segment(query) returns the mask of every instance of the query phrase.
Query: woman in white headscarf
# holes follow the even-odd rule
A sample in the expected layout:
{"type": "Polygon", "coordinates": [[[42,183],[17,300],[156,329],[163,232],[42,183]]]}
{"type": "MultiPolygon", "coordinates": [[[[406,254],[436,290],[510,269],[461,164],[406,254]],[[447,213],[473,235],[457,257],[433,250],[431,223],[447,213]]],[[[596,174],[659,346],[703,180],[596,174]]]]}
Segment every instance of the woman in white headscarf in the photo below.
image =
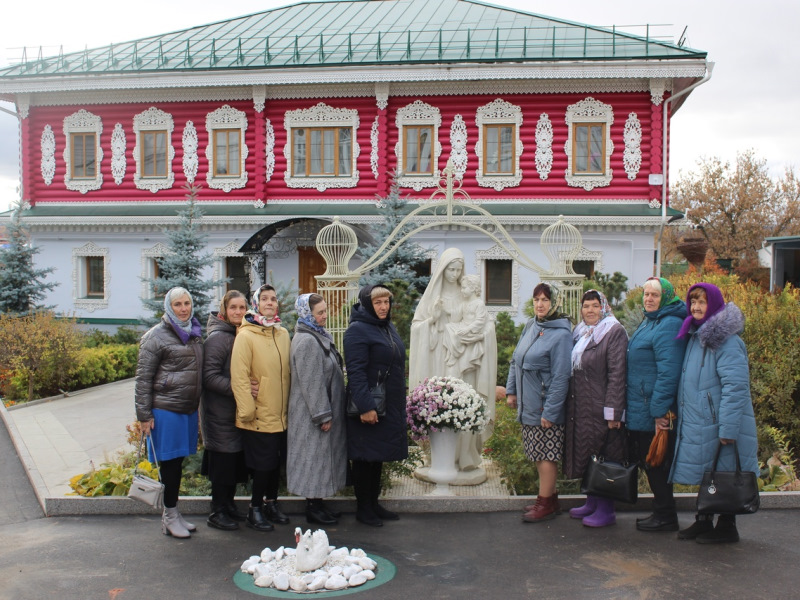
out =
{"type": "Polygon", "coordinates": [[[164,314],[160,323],[145,333],[141,339],[135,382],[135,397],[136,415],[144,435],[151,435],[156,456],[149,458],[158,460],[161,479],[165,487],[162,533],[178,538],[188,538],[196,528],[182,517],[177,508],[182,469],[183,457],[196,453],[198,437],[198,408],[202,391],[203,348],[200,323],[194,315],[192,298],[186,289],[177,287],[168,291],[164,300],[164,314]]]}
{"type": "MultiPolygon", "coordinates": [[[[483,354],[470,361],[469,369],[463,370],[463,361],[448,360],[448,351],[445,347],[448,324],[461,322],[465,299],[462,293],[462,279],[464,272],[464,253],[456,248],[448,248],[442,255],[415,312],[411,328],[409,367],[409,387],[413,388],[429,376],[448,376],[460,378],[474,387],[487,401],[487,420],[492,424],[494,420],[497,360],[496,340],[493,319],[487,319],[483,332],[483,354]]],[[[483,443],[491,434],[491,426],[487,426],[482,434],[460,433],[457,457],[459,471],[475,470],[480,466],[483,443]]]]}

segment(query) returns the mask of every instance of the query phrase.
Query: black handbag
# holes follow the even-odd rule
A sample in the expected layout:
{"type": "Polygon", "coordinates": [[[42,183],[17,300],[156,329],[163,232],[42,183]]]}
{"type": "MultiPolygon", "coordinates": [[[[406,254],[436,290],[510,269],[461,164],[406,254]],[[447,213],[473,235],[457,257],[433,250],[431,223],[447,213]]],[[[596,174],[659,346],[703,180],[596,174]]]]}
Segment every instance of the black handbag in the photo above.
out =
{"type": "MultiPolygon", "coordinates": [[[[375,404],[378,416],[385,416],[386,412],[386,401],[385,378],[381,380],[379,375],[379,380],[376,386],[370,389],[370,393],[375,404]]],[[[349,399],[347,407],[347,415],[350,417],[357,417],[362,414],[351,396],[349,399]]]]}
{"type": "Polygon", "coordinates": [[[718,471],[717,466],[723,444],[719,444],[711,471],[704,472],[697,498],[697,512],[703,514],[751,514],[757,512],[760,506],[760,501],[757,478],[755,473],[748,471],[742,471],[738,449],[735,441],[731,444],[736,458],[736,471],[718,471]]]}
{"type": "MultiPolygon", "coordinates": [[[[636,503],[638,499],[638,463],[629,461],[627,457],[627,449],[624,443],[624,456],[621,462],[606,459],[605,454],[611,430],[609,429],[605,437],[603,444],[598,453],[592,455],[584,473],[580,490],[582,494],[602,497],[626,503],[636,503]]],[[[624,431],[619,431],[624,437],[624,431]]]]}

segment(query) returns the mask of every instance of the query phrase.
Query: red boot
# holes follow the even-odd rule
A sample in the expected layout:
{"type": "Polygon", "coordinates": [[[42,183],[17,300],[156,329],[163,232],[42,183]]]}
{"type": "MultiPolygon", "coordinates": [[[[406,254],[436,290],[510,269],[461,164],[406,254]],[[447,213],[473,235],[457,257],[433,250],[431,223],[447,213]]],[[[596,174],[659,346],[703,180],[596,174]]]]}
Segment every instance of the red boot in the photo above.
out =
{"type": "Polygon", "coordinates": [[[558,514],[558,500],[556,495],[546,497],[538,496],[537,501],[531,510],[525,513],[521,519],[525,522],[533,523],[542,521],[552,519],[558,514]]]}

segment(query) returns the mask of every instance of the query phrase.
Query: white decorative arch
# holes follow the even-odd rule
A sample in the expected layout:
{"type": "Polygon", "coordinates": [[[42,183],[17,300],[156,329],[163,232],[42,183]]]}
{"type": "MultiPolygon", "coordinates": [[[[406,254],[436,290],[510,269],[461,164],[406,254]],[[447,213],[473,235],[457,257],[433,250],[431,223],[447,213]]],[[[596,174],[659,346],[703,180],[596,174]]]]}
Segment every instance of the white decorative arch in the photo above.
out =
{"type": "Polygon", "coordinates": [[[360,153],[360,148],[357,142],[357,132],[360,122],[357,109],[335,109],[321,102],[316,105],[307,109],[300,109],[286,112],[284,118],[284,127],[287,132],[287,140],[284,150],[284,155],[287,160],[287,169],[284,175],[284,179],[288,187],[295,188],[316,188],[320,193],[329,188],[349,188],[356,187],[359,179],[359,172],[357,168],[357,158],[360,153]],[[292,129],[296,127],[351,127],[353,131],[352,140],[352,165],[351,174],[347,176],[301,177],[292,176],[292,129]]]}
{"type": "Polygon", "coordinates": [[[66,167],[64,176],[65,186],[68,190],[77,191],[84,194],[90,191],[100,189],[102,185],[103,179],[101,168],[103,153],[100,143],[100,137],[103,130],[102,121],[100,117],[89,112],[84,109],[80,110],[66,117],[63,122],[63,132],[67,141],[63,156],[66,167]],[[72,178],[71,149],[72,141],[70,136],[75,133],[95,133],[95,151],[96,173],[94,178],[72,178]]]}
{"type": "Polygon", "coordinates": [[[213,189],[218,189],[227,193],[234,189],[244,188],[249,178],[245,166],[245,162],[248,155],[248,148],[245,141],[245,132],[248,126],[246,113],[227,104],[206,115],[206,129],[208,133],[208,143],[205,154],[208,161],[208,171],[206,177],[208,186],[213,189]],[[214,132],[218,129],[240,129],[240,149],[239,156],[240,164],[239,175],[234,177],[220,176],[214,176],[214,132]]]}
{"type": "Polygon", "coordinates": [[[399,139],[395,146],[395,151],[398,166],[405,168],[404,157],[404,127],[416,125],[431,126],[433,130],[431,153],[432,175],[405,175],[401,172],[397,182],[403,187],[409,187],[418,192],[425,188],[436,187],[438,179],[438,160],[443,150],[438,138],[438,132],[442,122],[440,109],[417,99],[414,102],[399,109],[396,114],[395,123],[398,131],[399,139]]]}
{"type": "Polygon", "coordinates": [[[610,185],[613,173],[610,164],[610,158],[613,151],[613,144],[610,133],[611,126],[614,122],[613,109],[611,105],[598,101],[591,97],[587,98],[577,103],[568,106],[565,118],[568,134],[564,147],[568,160],[568,165],[564,175],[569,186],[582,188],[589,192],[596,187],[604,187],[610,185]],[[604,172],[600,174],[574,174],[572,160],[573,153],[573,123],[604,123],[605,143],[604,172]]]}
{"type": "Polygon", "coordinates": [[[493,188],[498,192],[508,187],[518,187],[522,179],[522,171],[520,167],[520,161],[523,150],[523,145],[520,139],[520,130],[523,120],[521,108],[499,98],[478,108],[476,114],[476,122],[478,129],[478,141],[475,146],[475,151],[478,157],[478,167],[476,173],[476,179],[479,186],[493,188]],[[484,136],[483,129],[485,124],[515,124],[515,161],[513,174],[487,175],[483,174],[483,156],[484,136]]]}
{"type": "Polygon", "coordinates": [[[496,244],[487,250],[479,250],[475,252],[475,261],[477,270],[482,282],[482,298],[486,301],[486,289],[485,262],[488,260],[511,260],[512,264],[511,291],[511,305],[486,305],[487,311],[494,317],[501,312],[507,312],[513,316],[519,311],[519,296],[520,282],[518,261],[514,260],[503,248],[496,244]]]}
{"type": "Polygon", "coordinates": [[[72,277],[73,287],[73,302],[76,309],[92,312],[108,308],[110,286],[109,247],[100,247],[91,241],[83,246],[72,249],[73,265],[72,277]],[[104,285],[104,296],[100,298],[86,298],[86,257],[103,257],[104,273],[103,277],[104,285]]]}
{"type": "Polygon", "coordinates": [[[55,176],[56,164],[55,157],[56,145],[55,136],[51,126],[48,123],[43,130],[41,138],[41,163],[40,168],[45,185],[50,186],[55,176]]]}
{"type": "Polygon", "coordinates": [[[642,159],[641,143],[642,139],[642,129],[641,124],[635,112],[631,112],[628,117],[624,129],[623,137],[625,145],[625,149],[623,155],[623,164],[629,180],[634,180],[638,174],[641,167],[642,159]]]}
{"type": "Polygon", "coordinates": [[[535,161],[538,174],[541,180],[547,180],[553,164],[553,154],[552,145],[554,137],[552,124],[547,113],[542,113],[537,123],[535,139],[536,143],[535,161]]]}

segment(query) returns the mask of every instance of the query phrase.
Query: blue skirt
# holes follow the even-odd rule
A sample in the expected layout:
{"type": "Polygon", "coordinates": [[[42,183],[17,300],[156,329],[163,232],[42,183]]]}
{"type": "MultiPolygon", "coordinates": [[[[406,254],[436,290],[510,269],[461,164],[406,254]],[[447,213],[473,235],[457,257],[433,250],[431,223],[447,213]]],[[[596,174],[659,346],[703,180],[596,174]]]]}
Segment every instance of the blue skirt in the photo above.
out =
{"type": "MultiPolygon", "coordinates": [[[[161,409],[153,409],[152,413],[155,421],[155,427],[151,431],[153,443],[158,460],[163,461],[195,454],[197,449],[198,437],[198,411],[188,414],[183,414],[161,409]]],[[[153,462],[152,449],[148,447],[150,461],[153,462]]]]}

